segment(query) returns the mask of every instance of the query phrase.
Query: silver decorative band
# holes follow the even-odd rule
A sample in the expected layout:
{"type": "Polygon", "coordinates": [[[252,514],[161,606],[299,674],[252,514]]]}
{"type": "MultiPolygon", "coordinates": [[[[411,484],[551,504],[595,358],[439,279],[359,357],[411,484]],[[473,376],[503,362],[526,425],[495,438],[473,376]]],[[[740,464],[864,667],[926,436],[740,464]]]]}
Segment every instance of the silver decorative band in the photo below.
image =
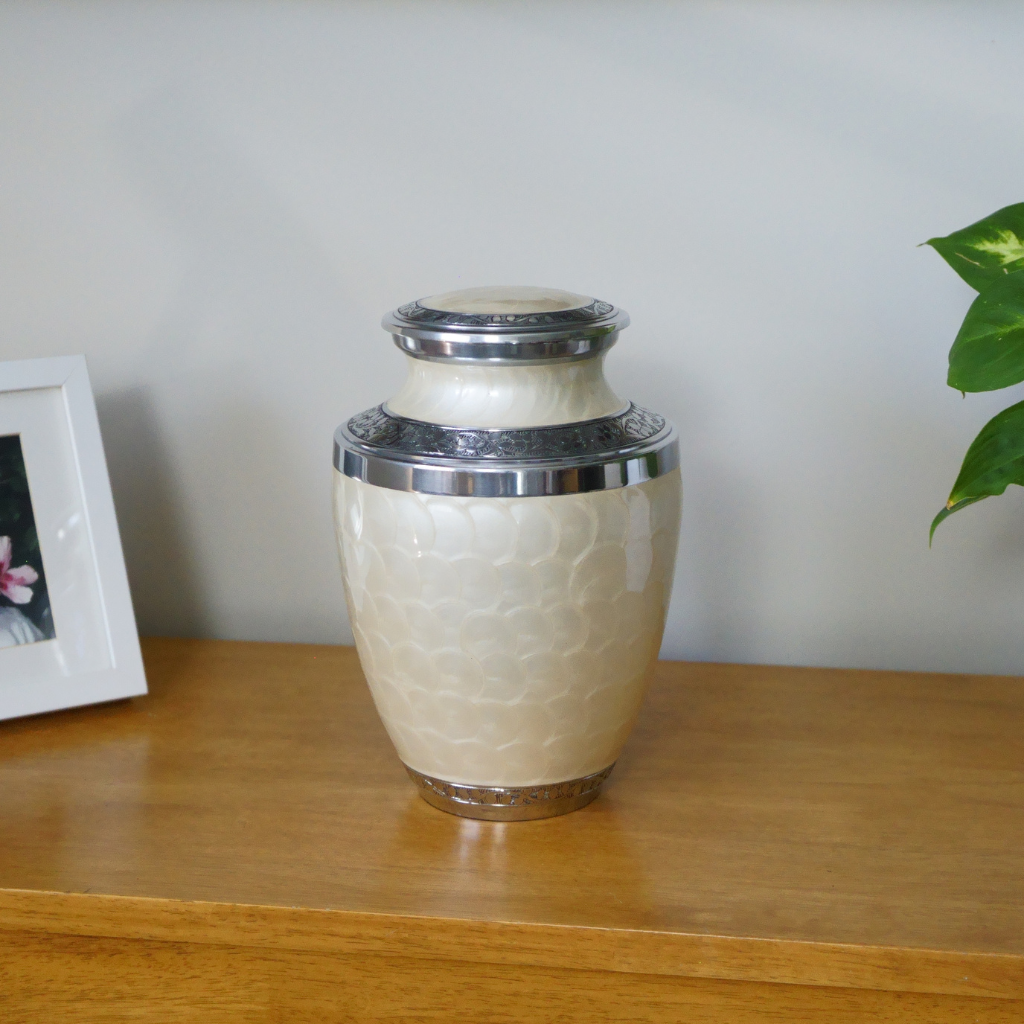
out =
{"type": "Polygon", "coordinates": [[[387,489],[439,495],[475,497],[524,497],[572,494],[614,489],[645,482],[678,468],[678,447],[674,429],[670,433],[658,449],[597,465],[546,467],[496,468],[492,466],[464,464],[457,467],[432,465],[410,459],[398,460],[344,448],[336,437],[334,459],[336,468],[346,476],[387,489]]]}
{"type": "Polygon", "coordinates": [[[364,444],[396,453],[448,458],[516,461],[596,455],[622,451],[645,442],[659,434],[666,426],[665,418],[631,403],[623,413],[586,421],[525,428],[471,428],[430,423],[393,414],[383,405],[365,411],[351,418],[347,424],[348,433],[364,444]]]}
{"type": "Polygon", "coordinates": [[[392,333],[393,341],[403,351],[418,358],[446,362],[503,365],[511,364],[520,365],[574,361],[595,356],[610,349],[618,339],[618,330],[614,328],[602,331],[593,331],[582,334],[576,330],[521,340],[507,336],[496,338],[470,334],[456,338],[441,332],[419,331],[414,335],[392,333]]]}
{"type": "Polygon", "coordinates": [[[675,429],[662,417],[632,405],[624,414],[581,423],[510,430],[489,430],[449,427],[393,416],[382,407],[368,410],[339,427],[335,435],[334,466],[345,475],[387,489],[442,495],[493,497],[522,497],[566,494],[613,489],[643,482],[668,473],[678,467],[678,446],[675,429]]]}
{"type": "Polygon", "coordinates": [[[584,359],[606,350],[616,342],[619,332],[629,324],[628,313],[608,303],[595,300],[590,305],[576,309],[542,313],[510,314],[470,314],[436,310],[414,302],[385,315],[381,325],[392,335],[396,345],[404,351],[419,358],[449,361],[499,364],[584,359]]]}
{"type": "Polygon", "coordinates": [[[563,782],[521,787],[493,787],[473,786],[448,782],[425,775],[406,765],[406,771],[419,788],[420,795],[433,806],[459,816],[496,821],[527,820],[557,816],[581,808],[596,798],[602,785],[613,769],[614,764],[594,774],[563,782]]]}

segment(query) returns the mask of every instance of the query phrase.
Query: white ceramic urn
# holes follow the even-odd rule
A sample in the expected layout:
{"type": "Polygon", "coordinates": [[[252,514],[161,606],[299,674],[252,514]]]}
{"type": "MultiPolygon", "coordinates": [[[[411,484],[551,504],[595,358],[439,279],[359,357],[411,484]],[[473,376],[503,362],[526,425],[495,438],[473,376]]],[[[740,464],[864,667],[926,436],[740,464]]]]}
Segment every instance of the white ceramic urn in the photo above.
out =
{"type": "Polygon", "coordinates": [[[617,397],[603,376],[603,357],[629,319],[623,310],[592,298],[549,289],[493,286],[434,296],[400,307],[382,321],[408,359],[408,378],[395,397],[339,426],[335,441],[335,515],[349,614],[362,666],[379,712],[402,761],[427,802],[456,814],[497,820],[546,817],[578,808],[597,796],[633,726],[659,650],[672,583],[682,496],[675,431],[664,419],[617,397]]]}

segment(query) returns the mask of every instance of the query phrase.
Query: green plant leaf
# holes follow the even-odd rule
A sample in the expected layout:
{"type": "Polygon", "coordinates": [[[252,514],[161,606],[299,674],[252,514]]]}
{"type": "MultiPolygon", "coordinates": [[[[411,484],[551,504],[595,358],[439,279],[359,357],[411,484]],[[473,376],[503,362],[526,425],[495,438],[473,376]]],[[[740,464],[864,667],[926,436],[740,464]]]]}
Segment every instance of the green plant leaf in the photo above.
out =
{"type": "Polygon", "coordinates": [[[982,291],[990,284],[1006,274],[1024,269],[1024,203],[1018,203],[1001,209],[981,220],[946,236],[929,239],[925,244],[932,246],[966,282],[977,290],[982,291]]]}
{"type": "Polygon", "coordinates": [[[984,499],[981,497],[966,499],[951,506],[944,507],[936,516],[931,525],[929,533],[929,548],[932,542],[936,528],[939,524],[955,512],[967,506],[984,499]]]}
{"type": "Polygon", "coordinates": [[[1020,402],[999,413],[984,426],[969,448],[946,505],[935,518],[932,524],[929,537],[929,543],[937,526],[947,517],[962,508],[988,497],[1002,494],[1009,484],[1024,485],[1024,402],[1020,402]]]}
{"type": "Polygon", "coordinates": [[[948,385],[964,392],[979,392],[995,390],[1024,381],[1024,271],[1018,271],[998,279],[978,295],[970,307],[949,354],[948,385]]]}

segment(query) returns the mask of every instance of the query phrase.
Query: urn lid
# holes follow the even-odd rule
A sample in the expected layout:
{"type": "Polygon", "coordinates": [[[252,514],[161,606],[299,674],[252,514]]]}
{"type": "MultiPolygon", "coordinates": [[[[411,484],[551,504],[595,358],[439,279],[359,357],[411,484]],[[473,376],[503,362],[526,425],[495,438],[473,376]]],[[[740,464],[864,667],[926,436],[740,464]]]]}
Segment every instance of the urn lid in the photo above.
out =
{"type": "Polygon", "coordinates": [[[382,323],[400,349],[419,358],[461,362],[513,364],[586,359],[613,346],[620,330],[629,325],[628,313],[614,305],[591,297],[555,289],[524,286],[491,286],[461,290],[426,297],[399,307],[384,317],[382,323]]]}

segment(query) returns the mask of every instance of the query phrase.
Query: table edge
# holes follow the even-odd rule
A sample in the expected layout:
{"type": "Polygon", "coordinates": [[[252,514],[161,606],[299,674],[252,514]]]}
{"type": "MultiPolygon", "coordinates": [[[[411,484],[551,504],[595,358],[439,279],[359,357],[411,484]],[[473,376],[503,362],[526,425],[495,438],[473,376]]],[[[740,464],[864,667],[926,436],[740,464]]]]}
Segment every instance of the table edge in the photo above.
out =
{"type": "Polygon", "coordinates": [[[174,900],[162,898],[10,889],[0,888],[0,931],[220,945],[343,954],[372,955],[695,978],[1013,999],[1024,999],[1024,955],[852,944],[602,927],[409,916],[339,910],[174,900]]]}

